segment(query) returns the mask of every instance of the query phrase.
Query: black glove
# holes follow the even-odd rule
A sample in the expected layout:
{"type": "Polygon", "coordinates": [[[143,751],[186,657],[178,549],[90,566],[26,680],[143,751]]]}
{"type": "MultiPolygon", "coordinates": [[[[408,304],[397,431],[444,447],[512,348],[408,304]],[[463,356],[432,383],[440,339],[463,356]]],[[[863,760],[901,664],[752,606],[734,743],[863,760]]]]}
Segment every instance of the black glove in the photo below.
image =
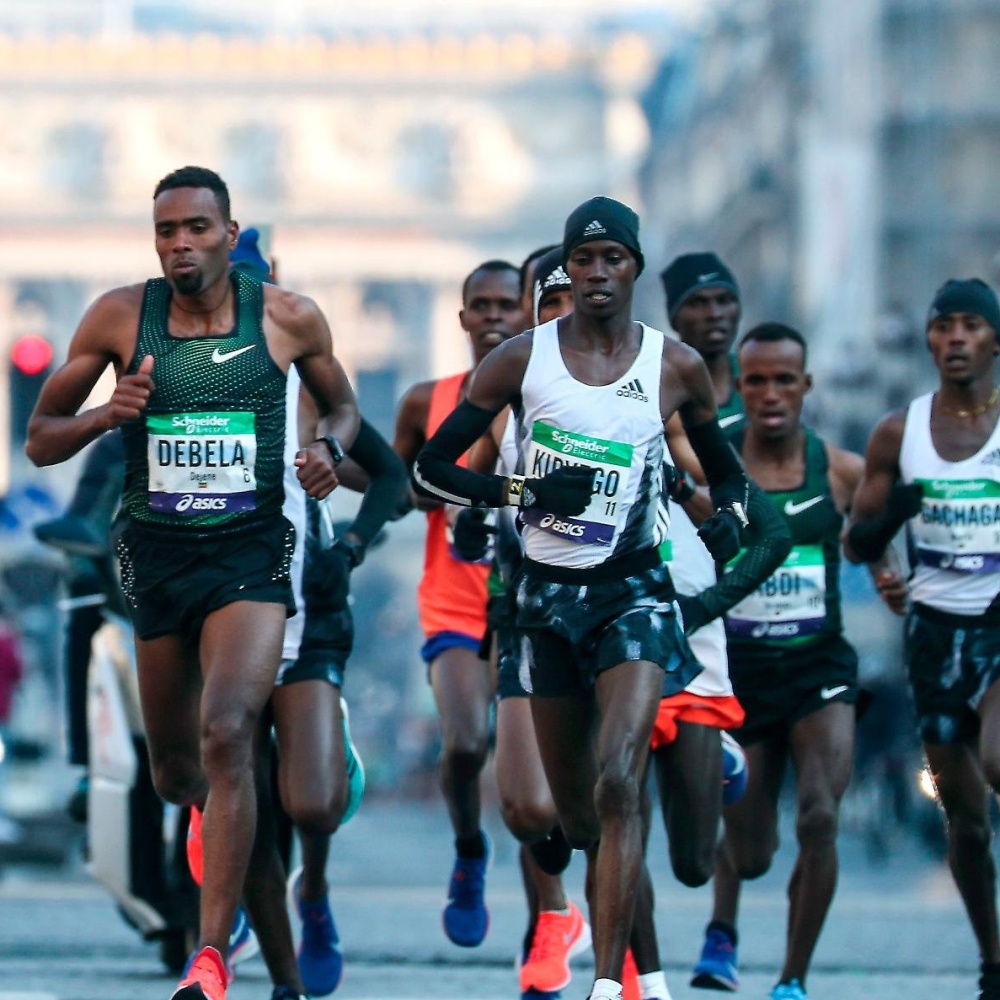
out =
{"type": "Polygon", "coordinates": [[[595,469],[581,466],[563,466],[540,478],[528,478],[524,480],[519,505],[523,508],[536,507],[558,516],[571,517],[581,515],[590,503],[594,487],[595,469]]]}
{"type": "Polygon", "coordinates": [[[491,536],[497,534],[497,528],[485,522],[490,512],[485,508],[473,507],[475,508],[463,508],[458,514],[452,529],[454,547],[461,559],[471,562],[479,562],[485,558],[491,536]]]}
{"type": "Polygon", "coordinates": [[[680,611],[684,635],[689,636],[711,620],[711,615],[705,606],[696,595],[684,595],[676,594],[675,601],[680,611]]]}
{"type": "Polygon", "coordinates": [[[698,535],[716,563],[727,563],[739,553],[742,530],[747,524],[745,516],[741,519],[734,505],[722,506],[698,528],[698,535]]]}
{"type": "Polygon", "coordinates": [[[865,562],[874,562],[880,558],[896,533],[905,522],[920,513],[923,494],[922,483],[895,483],[891,489],[884,510],[878,514],[860,521],[853,525],[848,532],[848,540],[855,553],[865,562]]]}

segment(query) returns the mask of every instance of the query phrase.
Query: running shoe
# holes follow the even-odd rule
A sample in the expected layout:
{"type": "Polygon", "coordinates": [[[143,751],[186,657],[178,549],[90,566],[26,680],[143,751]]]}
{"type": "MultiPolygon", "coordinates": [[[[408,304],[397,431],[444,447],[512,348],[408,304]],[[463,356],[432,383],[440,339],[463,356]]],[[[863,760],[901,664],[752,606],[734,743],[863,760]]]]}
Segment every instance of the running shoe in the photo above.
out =
{"type": "Polygon", "coordinates": [[[350,737],[348,707],[345,699],[341,697],[340,702],[343,719],[343,733],[347,773],[349,786],[348,798],[340,823],[342,827],[356,814],[364,794],[366,782],[365,771],[359,754],[350,737]]]}
{"type": "Polygon", "coordinates": [[[203,880],[204,860],[203,851],[202,830],[203,814],[201,810],[192,805],[190,811],[186,843],[186,850],[189,869],[192,878],[197,885],[201,887],[203,880]]]}
{"type": "Polygon", "coordinates": [[[622,1000],[641,1000],[641,991],[638,970],[631,947],[625,953],[622,972],[622,1000]]]}
{"type": "Polygon", "coordinates": [[[249,921],[246,911],[242,905],[238,905],[236,911],[230,933],[229,942],[228,965],[233,966],[252,958],[259,953],[260,947],[258,939],[249,921]]]}
{"type": "Polygon", "coordinates": [[[570,981],[569,959],[588,948],[591,942],[591,930],[578,907],[570,902],[567,914],[549,911],[540,912],[537,919],[533,941],[527,957],[520,970],[519,977],[521,991],[555,992],[564,988],[570,981]]]}
{"type": "Polygon", "coordinates": [[[455,944],[464,947],[477,947],[486,936],[489,925],[489,914],[485,902],[485,879],[492,853],[491,841],[486,833],[481,832],[485,849],[483,858],[456,858],[449,884],[448,899],[442,915],[446,936],[455,944]]]}
{"type": "Polygon", "coordinates": [[[725,805],[731,805],[739,801],[747,788],[748,772],[745,753],[739,743],[730,735],[722,729],[721,737],[723,756],[723,801],[725,805]]]}
{"type": "Polygon", "coordinates": [[[770,994],[770,1000],[808,1000],[807,995],[801,983],[797,978],[793,978],[790,982],[777,984],[772,990],[770,994]]]}
{"type": "Polygon", "coordinates": [[[732,939],[724,930],[709,926],[700,958],[694,969],[690,986],[697,988],[736,992],[739,986],[737,949],[732,939]]]}
{"type": "Polygon", "coordinates": [[[211,947],[203,947],[191,957],[180,982],[172,995],[170,1000],[225,1000],[228,981],[228,975],[225,963],[217,950],[211,947]]]}
{"type": "Polygon", "coordinates": [[[325,996],[335,991],[341,980],[343,972],[343,956],[339,946],[339,938],[328,898],[324,896],[320,901],[306,901],[301,898],[301,882],[303,871],[301,866],[290,875],[288,883],[288,897],[290,907],[302,923],[300,944],[296,954],[299,971],[306,990],[313,996],[325,996]]]}

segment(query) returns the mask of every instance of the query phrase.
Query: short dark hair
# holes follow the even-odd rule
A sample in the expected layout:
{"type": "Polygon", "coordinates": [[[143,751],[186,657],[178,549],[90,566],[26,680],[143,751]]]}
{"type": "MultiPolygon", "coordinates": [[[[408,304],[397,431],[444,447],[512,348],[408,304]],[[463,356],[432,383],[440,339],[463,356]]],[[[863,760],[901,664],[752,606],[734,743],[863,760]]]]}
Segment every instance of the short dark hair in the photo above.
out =
{"type": "Polygon", "coordinates": [[[214,194],[224,222],[228,223],[231,219],[231,207],[227,185],[217,173],[208,168],[188,165],[177,169],[168,174],[159,181],[154,191],[153,197],[154,201],[164,191],[186,187],[210,189],[214,194]]]}
{"type": "Polygon", "coordinates": [[[527,274],[531,264],[553,250],[561,247],[561,244],[552,244],[537,248],[528,254],[521,263],[519,270],[519,281],[522,295],[526,289],[527,274]]]}
{"type": "Polygon", "coordinates": [[[748,330],[741,339],[738,346],[738,351],[749,342],[753,341],[764,342],[776,342],[784,340],[790,340],[796,343],[801,347],[803,356],[803,368],[806,368],[807,356],[807,344],[801,333],[789,326],[778,322],[764,322],[748,330]]]}
{"type": "Polygon", "coordinates": [[[474,277],[481,272],[494,272],[509,271],[517,276],[519,270],[515,265],[508,261],[500,259],[490,259],[478,265],[468,274],[463,282],[462,289],[462,301],[464,306],[467,302],[469,285],[474,277]]]}

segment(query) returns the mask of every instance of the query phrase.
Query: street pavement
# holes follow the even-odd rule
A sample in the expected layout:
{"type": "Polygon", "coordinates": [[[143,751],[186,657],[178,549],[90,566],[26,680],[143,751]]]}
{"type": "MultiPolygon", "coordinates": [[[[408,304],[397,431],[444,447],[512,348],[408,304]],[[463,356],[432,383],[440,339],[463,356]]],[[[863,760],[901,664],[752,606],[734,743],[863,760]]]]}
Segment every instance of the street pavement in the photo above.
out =
{"type": "MultiPolygon", "coordinates": [[[[492,923],[485,943],[477,949],[455,948],[442,935],[440,914],[452,857],[447,819],[441,802],[369,801],[336,838],[329,868],[331,897],[346,958],[345,978],[335,996],[346,1000],[509,1000],[518,996],[513,962],[523,933],[525,913],[519,882],[516,848],[495,819],[486,820],[497,849],[487,888],[492,923]]],[[[817,951],[809,981],[810,1000],[974,1000],[977,955],[964,913],[945,866],[905,835],[897,835],[886,861],[872,868],[858,837],[848,831],[841,837],[842,865],[840,888],[817,951]]],[[[77,863],[57,868],[13,864],[0,874],[0,1000],[165,1000],[175,983],[159,965],[156,946],[144,942],[121,920],[109,898],[77,863]]],[[[788,830],[772,873],[745,887],[741,913],[742,997],[765,999],[774,982],[782,958],[786,912],[785,885],[794,852],[788,830]]],[[[706,1000],[719,995],[690,989],[686,983],[711,906],[710,889],[687,890],[671,877],[661,830],[651,840],[649,856],[656,886],[659,939],[673,1000],[706,1000]]],[[[241,966],[229,1000],[267,1000],[271,992],[262,961],[255,959],[241,966]]],[[[562,993],[567,1000],[585,1000],[592,977],[590,953],[575,962],[573,983],[562,993]]],[[[565,878],[573,899],[582,899],[583,858],[578,854],[565,878]]]]}

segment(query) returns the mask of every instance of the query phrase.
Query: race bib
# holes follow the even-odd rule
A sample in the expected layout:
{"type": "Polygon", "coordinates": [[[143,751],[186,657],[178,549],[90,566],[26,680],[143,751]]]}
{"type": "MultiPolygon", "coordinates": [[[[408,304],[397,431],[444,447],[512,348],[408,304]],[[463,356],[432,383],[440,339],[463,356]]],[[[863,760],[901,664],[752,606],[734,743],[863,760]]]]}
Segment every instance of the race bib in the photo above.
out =
{"type": "Polygon", "coordinates": [[[220,413],[178,413],[147,416],[148,445],[147,452],[150,508],[155,511],[181,516],[239,513],[255,509],[255,465],[257,445],[255,430],[255,414],[251,412],[224,412],[220,413]]]}
{"type": "Polygon", "coordinates": [[[626,497],[634,449],[633,445],[565,431],[535,420],[528,448],[526,472],[527,477],[542,477],[563,466],[579,466],[596,469],[594,492],[586,510],[576,518],[560,517],[539,509],[529,508],[521,512],[521,520],[558,537],[583,544],[611,545],[617,524],[623,513],[622,498],[626,497]]]}
{"type": "Polygon", "coordinates": [[[754,592],[730,610],[726,616],[727,631],[741,638],[780,640],[796,639],[820,632],[826,619],[826,569],[821,545],[800,545],[794,547],[780,568],[754,592]]]}
{"type": "Polygon", "coordinates": [[[1000,484],[990,479],[959,480],[927,479],[919,481],[924,489],[920,514],[911,524],[919,562],[924,565],[960,573],[1000,572],[1000,484]]]}

